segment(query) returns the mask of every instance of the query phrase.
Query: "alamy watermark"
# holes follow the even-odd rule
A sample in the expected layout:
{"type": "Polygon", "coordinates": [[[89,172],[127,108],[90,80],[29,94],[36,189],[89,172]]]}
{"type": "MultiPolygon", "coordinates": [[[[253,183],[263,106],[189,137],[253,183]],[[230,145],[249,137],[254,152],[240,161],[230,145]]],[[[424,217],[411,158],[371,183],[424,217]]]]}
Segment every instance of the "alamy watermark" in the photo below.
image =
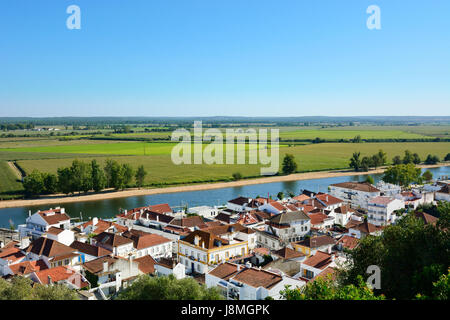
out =
{"type": "Polygon", "coordinates": [[[381,270],[379,266],[375,265],[369,265],[365,273],[370,274],[366,282],[367,286],[372,289],[381,289],[381,270]]]}
{"type": "Polygon", "coordinates": [[[375,30],[373,29],[380,30],[381,28],[381,11],[379,6],[375,5],[371,5],[367,8],[366,13],[370,15],[366,22],[367,28],[370,30],[375,30]]]}
{"type": "Polygon", "coordinates": [[[77,29],[77,30],[81,29],[81,10],[79,6],[75,5],[71,5],[67,7],[66,12],[66,13],[71,15],[66,19],[66,27],[70,30],[77,29]]]}
{"type": "Polygon", "coordinates": [[[194,121],[193,134],[185,129],[177,129],[172,133],[171,140],[179,142],[172,150],[171,155],[172,162],[177,165],[184,164],[225,164],[229,165],[236,164],[245,164],[248,157],[248,164],[260,164],[268,167],[261,167],[260,171],[261,175],[273,175],[277,173],[279,168],[279,129],[270,129],[270,144],[267,129],[261,129],[257,130],[252,128],[244,129],[240,128],[236,129],[225,129],[225,139],[223,133],[220,129],[214,128],[209,128],[203,132],[202,121],[194,121]]]}

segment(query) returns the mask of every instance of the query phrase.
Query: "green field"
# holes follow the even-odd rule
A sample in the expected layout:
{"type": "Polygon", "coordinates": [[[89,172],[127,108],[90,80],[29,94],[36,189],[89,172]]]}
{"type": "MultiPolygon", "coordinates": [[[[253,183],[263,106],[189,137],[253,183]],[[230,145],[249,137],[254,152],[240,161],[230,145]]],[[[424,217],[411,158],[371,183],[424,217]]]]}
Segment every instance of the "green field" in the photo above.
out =
{"type": "Polygon", "coordinates": [[[6,161],[0,161],[0,199],[10,199],[20,197],[22,196],[23,188],[22,183],[18,179],[18,178],[12,169],[11,169],[6,161]]]}
{"type": "MultiPolygon", "coordinates": [[[[450,142],[412,142],[408,143],[333,143],[313,144],[289,147],[285,146],[280,147],[280,165],[284,154],[289,153],[294,154],[299,166],[298,171],[311,171],[348,168],[348,160],[354,151],[360,151],[362,155],[371,155],[381,149],[387,153],[389,162],[395,155],[403,156],[404,151],[408,149],[412,152],[417,152],[423,160],[429,154],[436,154],[442,159],[450,150],[450,142]]],[[[244,177],[259,176],[260,165],[252,165],[248,164],[240,165],[208,165],[204,164],[198,165],[173,165],[169,154],[174,144],[158,144],[155,153],[144,156],[142,152],[136,155],[114,156],[112,153],[110,157],[105,156],[100,158],[87,156],[83,159],[87,161],[96,158],[102,163],[108,158],[112,158],[122,163],[129,163],[135,167],[143,164],[149,173],[146,179],[146,184],[170,184],[188,182],[212,181],[230,179],[233,172],[240,172],[244,177]]],[[[77,157],[62,159],[32,160],[22,160],[17,162],[27,173],[35,169],[42,171],[55,173],[58,167],[67,166],[77,157]]],[[[127,152],[140,149],[126,149],[127,152]]]]}

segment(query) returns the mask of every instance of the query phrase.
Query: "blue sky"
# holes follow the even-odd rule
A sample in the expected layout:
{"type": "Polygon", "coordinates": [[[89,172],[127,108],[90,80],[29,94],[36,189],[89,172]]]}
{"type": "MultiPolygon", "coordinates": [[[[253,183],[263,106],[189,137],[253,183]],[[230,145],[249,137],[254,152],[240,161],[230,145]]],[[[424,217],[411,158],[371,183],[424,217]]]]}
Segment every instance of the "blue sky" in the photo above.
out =
{"type": "Polygon", "coordinates": [[[376,115],[450,115],[450,1],[362,0],[303,0],[92,0],[1,0],[0,5],[0,116],[292,116],[321,115],[327,116],[376,115]],[[73,3],[81,7],[81,30],[66,29],[66,8],[73,3]],[[366,8],[373,3],[381,8],[381,30],[368,30],[366,8]]]}

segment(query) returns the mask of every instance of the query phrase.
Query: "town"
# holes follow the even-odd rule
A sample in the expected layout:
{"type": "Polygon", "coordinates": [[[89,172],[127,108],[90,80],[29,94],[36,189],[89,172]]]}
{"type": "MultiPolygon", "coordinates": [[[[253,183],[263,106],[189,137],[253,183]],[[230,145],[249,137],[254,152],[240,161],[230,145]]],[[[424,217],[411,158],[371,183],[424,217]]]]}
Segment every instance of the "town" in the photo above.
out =
{"type": "Polygon", "coordinates": [[[225,300],[243,300],[284,299],[283,291],[287,288],[300,289],[320,279],[332,279],[339,269],[345,269],[350,263],[347,253],[357,248],[361,240],[367,237],[379,237],[388,226],[397,224],[407,215],[411,213],[425,225],[436,225],[438,218],[417,208],[450,202],[450,181],[445,175],[427,184],[403,187],[381,181],[374,185],[369,182],[343,182],[329,185],[328,193],[299,190],[298,194],[286,196],[280,191],[276,200],[269,196],[252,198],[241,196],[230,200],[223,206],[200,206],[175,210],[166,203],[119,210],[114,219],[101,219],[94,217],[87,222],[71,218],[62,206],[30,212],[25,224],[18,226],[18,230],[0,232],[0,276],[7,281],[20,277],[28,278],[34,283],[46,286],[62,284],[75,292],[80,300],[104,300],[113,299],[142,276],[158,277],[191,278],[206,288],[216,288],[225,300]]]}

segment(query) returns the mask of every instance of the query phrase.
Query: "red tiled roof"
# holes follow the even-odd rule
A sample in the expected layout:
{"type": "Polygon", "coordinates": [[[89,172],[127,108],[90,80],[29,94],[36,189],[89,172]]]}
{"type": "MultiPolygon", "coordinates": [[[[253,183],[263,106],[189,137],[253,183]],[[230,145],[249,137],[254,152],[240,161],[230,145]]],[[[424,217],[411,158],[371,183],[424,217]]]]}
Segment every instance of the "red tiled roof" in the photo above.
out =
{"type": "Polygon", "coordinates": [[[348,249],[353,249],[358,245],[359,241],[357,238],[348,235],[344,235],[337,243],[338,244],[342,244],[342,246],[348,249]]]}
{"type": "Polygon", "coordinates": [[[51,209],[53,210],[40,211],[36,212],[50,225],[53,225],[68,222],[70,221],[70,217],[66,214],[65,213],[61,213],[61,209],[51,209]]]}
{"type": "Polygon", "coordinates": [[[123,234],[124,237],[132,240],[134,244],[134,247],[139,250],[147,248],[161,244],[171,242],[171,240],[160,235],[142,232],[136,232],[136,230],[132,230],[123,234]]]}
{"type": "Polygon", "coordinates": [[[54,227],[50,227],[47,231],[47,233],[48,233],[52,234],[57,235],[64,231],[64,229],[54,227]]]}
{"type": "Polygon", "coordinates": [[[324,203],[328,206],[333,205],[344,202],[343,200],[328,194],[324,193],[318,193],[315,197],[324,203]]]}
{"type": "Polygon", "coordinates": [[[68,267],[64,266],[59,266],[53,268],[42,270],[35,273],[41,284],[45,285],[49,284],[49,276],[52,282],[58,282],[63,280],[67,280],[73,284],[78,286],[79,288],[83,288],[89,286],[88,282],[83,280],[81,275],[74,270],[68,267]]]}
{"type": "MultiPolygon", "coordinates": [[[[120,225],[116,223],[100,219],[98,219],[98,221],[95,225],[92,231],[98,234],[107,231],[109,231],[110,228],[115,227],[118,232],[121,233],[127,231],[128,229],[127,227],[120,225]]],[[[86,227],[93,225],[93,220],[90,220],[82,225],[84,230],[86,227]]]]}
{"type": "Polygon", "coordinates": [[[69,246],[71,247],[82,253],[84,253],[92,256],[99,257],[109,255],[113,252],[102,247],[95,246],[90,244],[77,241],[75,241],[69,246]]]}
{"type": "Polygon", "coordinates": [[[324,269],[332,262],[331,255],[321,251],[317,251],[314,255],[308,258],[302,262],[302,263],[315,268],[320,269],[324,269]]]}
{"type": "Polygon", "coordinates": [[[262,287],[269,289],[276,285],[278,283],[282,281],[282,276],[272,272],[266,270],[253,268],[245,268],[233,277],[233,280],[244,283],[255,288],[262,287]]]}
{"type": "Polygon", "coordinates": [[[14,274],[15,275],[25,275],[29,274],[33,272],[37,272],[43,270],[48,269],[48,267],[46,263],[42,260],[37,260],[35,261],[26,261],[10,265],[9,267],[14,274]]]}
{"type": "Polygon", "coordinates": [[[372,193],[373,192],[380,192],[380,190],[376,188],[372,185],[370,183],[364,182],[344,182],[342,183],[333,184],[330,186],[332,186],[349,189],[372,193]]]}
{"type": "Polygon", "coordinates": [[[310,199],[310,197],[304,194],[300,194],[300,195],[293,197],[293,199],[301,202],[306,200],[310,199]]]}
{"type": "Polygon", "coordinates": [[[316,236],[308,238],[298,242],[296,242],[296,244],[307,247],[312,248],[317,248],[321,247],[325,245],[331,245],[335,243],[335,239],[327,235],[322,235],[320,236],[316,236]]]}
{"type": "Polygon", "coordinates": [[[156,264],[158,263],[149,255],[145,255],[147,256],[142,256],[144,257],[134,259],[138,264],[138,266],[139,270],[145,274],[153,274],[155,270],[154,267],[155,263],[156,264]]]}
{"type": "Polygon", "coordinates": [[[292,259],[301,257],[306,255],[301,252],[285,247],[281,249],[273,252],[276,255],[284,259],[292,259]]]}
{"type": "Polygon", "coordinates": [[[41,237],[30,244],[26,250],[26,252],[31,252],[39,256],[54,257],[62,255],[66,255],[74,252],[74,249],[59,242],[51,239],[41,237]]]}
{"type": "Polygon", "coordinates": [[[133,242],[132,240],[119,235],[112,233],[104,232],[92,238],[98,243],[101,243],[109,245],[112,247],[122,246],[123,245],[133,242]]]}
{"type": "Polygon", "coordinates": [[[416,210],[415,215],[416,217],[421,219],[423,220],[425,224],[431,224],[435,225],[438,220],[439,219],[431,215],[424,212],[417,212],[416,210]]]}
{"type": "Polygon", "coordinates": [[[322,213],[311,213],[309,214],[311,225],[317,225],[323,223],[325,219],[330,219],[328,216],[322,213]]]}
{"type": "Polygon", "coordinates": [[[2,248],[0,251],[0,259],[6,260],[10,262],[15,262],[19,260],[24,258],[25,256],[21,251],[21,250],[15,247],[10,247],[8,248],[2,248]]]}

